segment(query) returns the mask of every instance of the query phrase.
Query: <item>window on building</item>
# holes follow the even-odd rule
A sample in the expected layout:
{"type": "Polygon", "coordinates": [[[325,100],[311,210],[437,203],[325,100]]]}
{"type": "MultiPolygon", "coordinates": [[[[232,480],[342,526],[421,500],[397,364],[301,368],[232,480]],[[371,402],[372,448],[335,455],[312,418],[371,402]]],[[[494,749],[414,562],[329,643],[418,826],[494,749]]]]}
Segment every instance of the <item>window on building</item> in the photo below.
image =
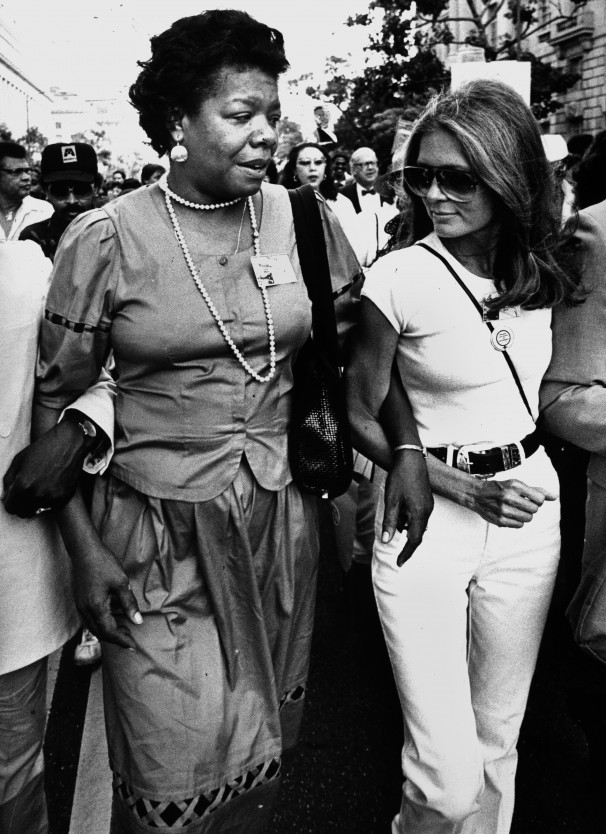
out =
{"type": "Polygon", "coordinates": [[[580,88],[583,72],[583,55],[578,55],[568,57],[566,69],[569,73],[577,75],[578,79],[574,86],[570,89],[576,90],[580,88]]]}

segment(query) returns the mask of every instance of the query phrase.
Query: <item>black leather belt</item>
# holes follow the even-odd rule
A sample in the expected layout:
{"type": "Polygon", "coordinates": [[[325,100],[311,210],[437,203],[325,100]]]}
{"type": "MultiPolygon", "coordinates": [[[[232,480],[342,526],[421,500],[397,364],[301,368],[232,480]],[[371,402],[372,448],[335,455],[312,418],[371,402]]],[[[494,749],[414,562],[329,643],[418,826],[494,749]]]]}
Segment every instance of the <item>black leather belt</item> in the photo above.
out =
{"type": "Polygon", "coordinates": [[[473,450],[466,446],[452,450],[452,460],[449,460],[450,447],[427,448],[428,452],[443,462],[470,474],[487,476],[514,468],[522,463],[519,446],[523,449],[526,458],[530,457],[541,445],[539,432],[535,431],[524,438],[518,444],[514,443],[482,450],[473,450]]]}

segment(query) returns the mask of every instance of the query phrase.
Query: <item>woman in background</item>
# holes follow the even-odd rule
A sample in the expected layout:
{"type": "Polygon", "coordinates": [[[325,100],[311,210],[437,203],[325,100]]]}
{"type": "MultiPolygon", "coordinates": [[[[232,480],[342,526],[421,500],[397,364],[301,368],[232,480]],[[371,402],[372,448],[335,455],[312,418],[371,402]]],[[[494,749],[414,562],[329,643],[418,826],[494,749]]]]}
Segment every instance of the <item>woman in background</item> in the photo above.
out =
{"type": "Polygon", "coordinates": [[[334,212],[354,249],[358,255],[356,248],[359,242],[357,218],[355,210],[350,200],[339,193],[332,176],[330,158],[327,153],[318,143],[304,142],[292,147],[282,174],[281,182],[287,188],[295,188],[301,185],[310,185],[323,197],[334,212]]]}

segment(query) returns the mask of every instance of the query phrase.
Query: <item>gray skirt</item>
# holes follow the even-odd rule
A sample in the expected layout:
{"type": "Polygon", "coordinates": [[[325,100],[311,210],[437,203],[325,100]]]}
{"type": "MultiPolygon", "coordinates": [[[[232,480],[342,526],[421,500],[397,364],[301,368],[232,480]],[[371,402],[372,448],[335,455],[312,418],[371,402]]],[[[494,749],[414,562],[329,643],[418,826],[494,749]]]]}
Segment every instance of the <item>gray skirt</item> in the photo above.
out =
{"type": "Polygon", "coordinates": [[[115,792],[114,815],[121,820],[116,831],[224,832],[257,831],[267,822],[279,783],[281,753],[295,742],[301,721],[312,633],[319,544],[316,499],[302,495],[294,484],[274,493],[260,487],[244,460],[232,485],[214,499],[197,503],[149,498],[112,476],[100,479],[93,499],[93,518],[103,541],[121,561],[143,614],[143,625],[133,626],[119,613],[136,644],[135,652],[103,644],[103,670],[106,725],[115,792]]]}

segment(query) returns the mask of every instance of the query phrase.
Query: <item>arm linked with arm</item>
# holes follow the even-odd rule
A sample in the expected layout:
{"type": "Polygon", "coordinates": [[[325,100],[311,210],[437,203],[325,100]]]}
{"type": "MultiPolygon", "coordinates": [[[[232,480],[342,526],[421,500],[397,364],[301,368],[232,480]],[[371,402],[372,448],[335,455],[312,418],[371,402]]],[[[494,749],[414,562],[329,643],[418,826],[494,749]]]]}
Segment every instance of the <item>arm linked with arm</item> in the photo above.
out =
{"type": "Polygon", "coordinates": [[[4,477],[4,500],[6,512],[28,519],[41,509],[59,509],[73,496],[82,470],[95,474],[107,468],[113,449],[113,404],[116,385],[104,369],[97,382],[64,411],[59,422],[54,423],[48,431],[42,432],[36,428],[36,419],[32,424],[32,442],[15,456],[4,477]],[[82,428],[88,421],[92,423],[96,436],[91,438],[82,428]]]}
{"type": "MultiPolygon", "coordinates": [[[[63,408],[72,403],[97,379],[109,354],[114,295],[121,269],[120,255],[114,226],[102,211],[94,211],[77,218],[68,228],[58,249],[40,342],[40,355],[35,403],[35,432],[43,433],[55,425],[63,408]]],[[[58,515],[59,526],[74,568],[76,604],[86,623],[100,638],[127,648],[132,647],[132,641],[124,629],[118,626],[111,609],[112,600],[116,600],[132,623],[140,623],[141,616],[126,576],[115,555],[104,546],[93,525],[80,494],[77,490],[75,495],[58,515]]]]}
{"type": "MultiPolygon", "coordinates": [[[[78,488],[70,500],[56,515],[63,540],[73,565],[74,575],[74,593],[78,609],[86,625],[101,639],[126,648],[134,648],[134,643],[126,628],[119,627],[112,611],[112,599],[116,599],[131,622],[138,625],[142,620],[137,603],[126,576],[115,555],[101,542],[78,488]]],[[[44,436],[49,433],[57,422],[60,413],[56,410],[37,405],[34,410],[34,432],[44,436]]]]}
{"type": "Polygon", "coordinates": [[[111,283],[110,252],[111,237],[105,233],[103,223],[87,215],[76,219],[67,230],[57,252],[40,333],[40,344],[36,394],[38,404],[56,412],[55,419],[49,422],[50,433],[47,437],[33,425],[34,444],[20,452],[11,465],[5,480],[8,495],[7,510],[26,517],[43,508],[58,508],[70,497],[88,452],[96,451],[97,442],[86,436],[77,421],[63,420],[60,426],[55,425],[64,408],[71,406],[83,414],[83,424],[87,419],[96,424],[98,436],[104,435],[110,450],[113,438],[113,382],[102,366],[109,349],[109,320],[108,307],[111,283]]]}
{"type": "Polygon", "coordinates": [[[385,493],[385,510],[382,539],[389,542],[397,529],[407,528],[407,542],[397,561],[400,566],[411,556],[420,543],[433,507],[433,501],[424,456],[417,450],[407,450],[392,454],[392,446],[403,444],[421,446],[412,410],[394,363],[398,333],[371,300],[363,298],[361,304],[361,314],[346,372],[348,406],[354,446],[388,472],[385,493]]]}

